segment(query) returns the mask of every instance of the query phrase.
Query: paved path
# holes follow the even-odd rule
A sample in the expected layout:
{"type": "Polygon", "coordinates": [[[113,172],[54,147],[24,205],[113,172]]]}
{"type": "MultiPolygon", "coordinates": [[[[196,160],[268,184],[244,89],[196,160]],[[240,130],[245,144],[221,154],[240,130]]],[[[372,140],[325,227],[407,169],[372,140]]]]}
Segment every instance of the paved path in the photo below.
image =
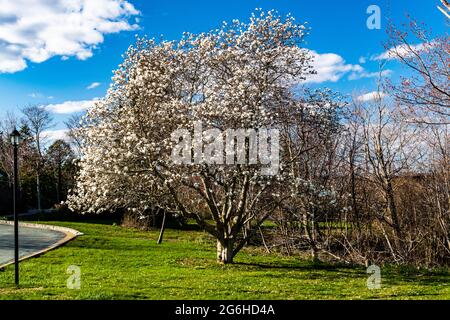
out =
{"type": "MultiPolygon", "coordinates": [[[[66,234],[60,231],[19,226],[19,254],[21,258],[43,250],[55,244],[65,238],[66,234]]],[[[12,261],[14,257],[14,230],[12,225],[6,225],[0,224],[0,266],[12,261]]]]}

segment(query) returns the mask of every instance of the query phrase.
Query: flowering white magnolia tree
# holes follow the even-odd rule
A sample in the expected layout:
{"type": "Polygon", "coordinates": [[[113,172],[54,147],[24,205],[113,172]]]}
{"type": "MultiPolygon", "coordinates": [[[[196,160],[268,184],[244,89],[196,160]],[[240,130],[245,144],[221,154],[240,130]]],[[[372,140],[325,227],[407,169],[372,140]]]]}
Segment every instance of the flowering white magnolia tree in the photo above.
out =
{"type": "Polygon", "coordinates": [[[82,156],[76,188],[67,202],[73,210],[96,212],[125,208],[140,212],[156,207],[179,213],[194,220],[205,230],[217,239],[217,257],[220,262],[229,263],[265,220],[280,207],[280,203],[290,196],[291,182],[287,160],[296,161],[295,155],[276,157],[286,149],[286,135],[264,135],[260,132],[286,132],[285,120],[294,116],[288,110],[299,110],[293,106],[303,103],[294,97],[292,88],[313,72],[309,52],[300,46],[307,32],[304,25],[296,23],[293,17],[282,18],[273,12],[257,11],[246,24],[236,21],[210,32],[197,35],[185,34],[180,42],[157,42],[140,38],[135,46],[130,47],[123,62],[115,73],[112,84],[105,99],[89,110],[80,133],[83,141],[82,156]],[[268,165],[277,168],[272,174],[261,174],[268,165]],[[230,129],[238,130],[238,135],[229,137],[230,129]],[[258,141],[257,157],[253,154],[255,141],[258,141]],[[180,154],[193,161],[178,161],[180,154]],[[259,140],[252,140],[254,132],[259,133],[259,140]],[[281,164],[270,162],[275,159],[282,159],[281,164]],[[196,130],[200,124],[203,131],[196,130]],[[181,136],[173,133],[182,132],[181,136]]]}

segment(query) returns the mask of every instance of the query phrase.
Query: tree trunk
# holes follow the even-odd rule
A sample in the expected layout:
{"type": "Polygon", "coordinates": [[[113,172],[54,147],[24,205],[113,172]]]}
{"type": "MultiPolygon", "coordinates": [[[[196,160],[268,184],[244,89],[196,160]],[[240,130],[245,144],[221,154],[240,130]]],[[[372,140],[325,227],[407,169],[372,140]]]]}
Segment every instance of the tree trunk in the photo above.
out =
{"type": "Polygon", "coordinates": [[[41,210],[41,194],[40,181],[40,177],[39,173],[37,173],[36,178],[36,182],[37,200],[37,208],[40,213],[41,210]]]}
{"type": "Polygon", "coordinates": [[[222,241],[218,240],[217,243],[217,261],[224,264],[233,263],[233,256],[234,258],[233,251],[234,243],[231,239],[226,239],[222,241]]]}
{"type": "Polygon", "coordinates": [[[317,248],[313,242],[311,245],[311,258],[314,263],[320,262],[319,255],[318,257],[318,252],[317,248]]]}
{"type": "Polygon", "coordinates": [[[62,172],[61,163],[58,163],[58,173],[57,184],[57,188],[56,192],[57,194],[57,203],[59,204],[61,202],[62,186],[62,172]]]}
{"type": "Polygon", "coordinates": [[[393,226],[397,240],[396,242],[402,238],[401,230],[395,201],[394,192],[392,185],[390,181],[387,182],[386,192],[388,208],[390,216],[393,226]]]}
{"type": "Polygon", "coordinates": [[[355,158],[351,157],[350,162],[351,183],[351,195],[352,203],[353,217],[353,221],[356,221],[357,230],[359,231],[361,230],[360,225],[360,220],[358,206],[357,201],[356,180],[356,175],[354,165],[354,159],[355,158]]]}
{"type": "Polygon", "coordinates": [[[157,244],[161,244],[163,239],[163,235],[165,230],[166,212],[164,209],[164,211],[163,218],[161,226],[160,233],[157,243],[157,244]]]}
{"type": "Polygon", "coordinates": [[[319,261],[318,256],[318,250],[316,244],[315,235],[315,231],[314,229],[315,227],[313,223],[315,219],[311,219],[311,221],[309,221],[307,212],[304,212],[303,217],[304,232],[306,237],[307,237],[310,247],[311,257],[314,262],[318,262],[319,261]]]}

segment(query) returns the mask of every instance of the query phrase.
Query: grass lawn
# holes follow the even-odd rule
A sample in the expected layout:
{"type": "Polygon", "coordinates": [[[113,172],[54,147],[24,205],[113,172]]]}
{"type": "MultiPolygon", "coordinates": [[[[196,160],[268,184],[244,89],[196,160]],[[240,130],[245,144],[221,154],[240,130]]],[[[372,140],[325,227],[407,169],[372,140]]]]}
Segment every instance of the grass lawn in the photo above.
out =
{"type": "Polygon", "coordinates": [[[284,257],[273,254],[267,254],[256,248],[247,248],[236,256],[234,265],[220,265],[215,262],[214,242],[207,234],[198,231],[166,230],[164,244],[156,245],[158,231],[146,232],[122,228],[111,222],[44,222],[76,229],[86,234],[64,246],[35,258],[21,262],[21,288],[17,290],[13,285],[13,265],[0,272],[0,299],[450,299],[450,271],[420,272],[384,266],[381,270],[382,288],[378,290],[369,290],[366,286],[367,275],[364,268],[316,264],[293,257],[284,257]],[[81,290],[67,290],[66,282],[69,275],[65,272],[71,264],[81,267],[81,290]]]}

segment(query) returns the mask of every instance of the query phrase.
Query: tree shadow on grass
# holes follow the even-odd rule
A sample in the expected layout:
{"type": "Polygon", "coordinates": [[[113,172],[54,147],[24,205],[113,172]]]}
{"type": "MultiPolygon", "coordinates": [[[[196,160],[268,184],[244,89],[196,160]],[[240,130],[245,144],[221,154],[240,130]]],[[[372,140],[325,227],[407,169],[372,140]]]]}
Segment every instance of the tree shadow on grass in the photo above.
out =
{"type": "Polygon", "coordinates": [[[396,285],[407,282],[407,283],[424,285],[429,286],[446,285],[450,293],[450,271],[448,268],[444,267],[433,269],[417,269],[410,266],[388,266],[383,268],[381,268],[382,276],[390,285],[396,285]]]}
{"type": "Polygon", "coordinates": [[[350,270],[354,272],[362,271],[361,267],[352,265],[339,264],[335,264],[312,262],[305,262],[305,264],[279,263],[275,264],[254,262],[235,262],[234,265],[240,266],[253,267],[263,269],[283,269],[288,270],[311,271],[328,271],[343,272],[343,270],[350,270]]]}
{"type": "Polygon", "coordinates": [[[418,274],[414,275],[410,274],[402,274],[394,273],[396,274],[388,273],[384,277],[386,284],[393,285],[398,285],[406,283],[423,286],[431,286],[435,287],[439,285],[443,286],[445,285],[450,292],[450,276],[441,275],[425,274],[418,274]]]}

